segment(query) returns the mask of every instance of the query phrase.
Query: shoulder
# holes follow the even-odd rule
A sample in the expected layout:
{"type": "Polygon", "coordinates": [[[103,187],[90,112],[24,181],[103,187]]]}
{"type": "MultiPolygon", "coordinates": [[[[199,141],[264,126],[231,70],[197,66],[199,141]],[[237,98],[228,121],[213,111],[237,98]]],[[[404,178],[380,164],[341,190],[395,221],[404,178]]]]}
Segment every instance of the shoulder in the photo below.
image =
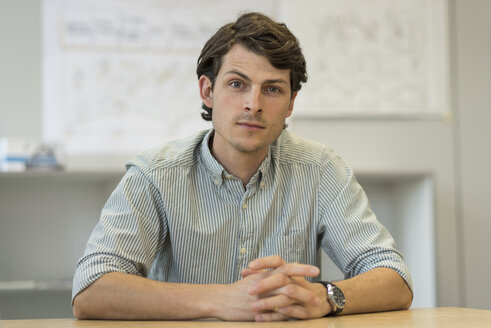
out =
{"type": "Polygon", "coordinates": [[[351,166],[347,163],[332,149],[321,143],[314,141],[305,139],[291,132],[284,130],[275,145],[276,149],[272,150],[276,153],[279,165],[286,166],[296,165],[310,170],[319,174],[320,183],[332,187],[335,185],[342,186],[348,183],[352,178],[353,174],[351,166]]]}
{"type": "Polygon", "coordinates": [[[332,149],[321,143],[303,138],[292,132],[284,130],[274,145],[274,152],[276,153],[278,160],[282,163],[289,163],[306,164],[318,166],[323,166],[328,162],[336,161],[339,157],[332,149]]]}
{"type": "Polygon", "coordinates": [[[177,167],[187,167],[195,165],[197,158],[196,148],[200,145],[204,137],[208,132],[208,130],[203,130],[188,138],[169,142],[165,144],[150,149],[138,155],[126,164],[126,168],[128,169],[133,166],[145,173],[149,173],[156,170],[177,167]]]}

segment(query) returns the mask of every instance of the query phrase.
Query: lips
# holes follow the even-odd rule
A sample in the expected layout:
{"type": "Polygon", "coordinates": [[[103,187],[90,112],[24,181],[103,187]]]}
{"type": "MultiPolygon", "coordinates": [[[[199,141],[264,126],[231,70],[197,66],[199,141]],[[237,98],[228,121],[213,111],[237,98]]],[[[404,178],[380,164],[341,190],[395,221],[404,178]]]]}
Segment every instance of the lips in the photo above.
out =
{"type": "Polygon", "coordinates": [[[257,129],[265,129],[263,128],[265,127],[260,124],[252,122],[238,122],[237,124],[246,128],[257,129]]]}

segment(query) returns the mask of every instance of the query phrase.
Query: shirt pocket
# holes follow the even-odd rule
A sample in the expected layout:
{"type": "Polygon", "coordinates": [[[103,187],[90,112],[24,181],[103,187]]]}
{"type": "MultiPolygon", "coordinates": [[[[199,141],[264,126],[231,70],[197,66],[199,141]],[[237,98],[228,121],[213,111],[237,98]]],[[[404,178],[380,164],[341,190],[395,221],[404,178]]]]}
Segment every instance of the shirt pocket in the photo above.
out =
{"type": "Polygon", "coordinates": [[[305,257],[306,251],[305,247],[306,243],[306,232],[300,232],[287,235],[276,236],[265,239],[263,246],[259,251],[259,258],[268,256],[277,255],[281,257],[285,262],[291,263],[295,262],[300,263],[305,263],[305,257]]]}

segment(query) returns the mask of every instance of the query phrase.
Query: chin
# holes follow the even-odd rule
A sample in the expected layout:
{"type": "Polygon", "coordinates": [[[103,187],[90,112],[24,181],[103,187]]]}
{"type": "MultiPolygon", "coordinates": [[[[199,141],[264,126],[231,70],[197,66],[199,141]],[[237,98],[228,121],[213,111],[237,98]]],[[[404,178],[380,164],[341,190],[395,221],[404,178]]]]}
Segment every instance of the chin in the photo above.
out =
{"type": "Polygon", "coordinates": [[[252,153],[257,152],[264,148],[264,145],[254,145],[238,144],[240,145],[236,145],[235,148],[240,151],[246,153],[252,153]]]}

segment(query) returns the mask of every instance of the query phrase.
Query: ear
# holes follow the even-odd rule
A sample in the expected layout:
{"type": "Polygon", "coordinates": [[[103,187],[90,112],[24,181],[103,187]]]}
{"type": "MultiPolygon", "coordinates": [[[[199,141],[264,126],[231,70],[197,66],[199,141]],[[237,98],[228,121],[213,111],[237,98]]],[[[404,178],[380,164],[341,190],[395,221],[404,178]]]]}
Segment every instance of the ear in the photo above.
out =
{"type": "Polygon", "coordinates": [[[199,83],[200,97],[203,102],[207,107],[212,108],[212,83],[210,79],[206,76],[205,75],[201,75],[199,79],[199,83]]]}
{"type": "Polygon", "coordinates": [[[295,92],[294,91],[290,100],[290,103],[288,108],[288,112],[286,117],[290,117],[293,111],[294,103],[296,97],[298,93],[298,91],[295,92]]]}

